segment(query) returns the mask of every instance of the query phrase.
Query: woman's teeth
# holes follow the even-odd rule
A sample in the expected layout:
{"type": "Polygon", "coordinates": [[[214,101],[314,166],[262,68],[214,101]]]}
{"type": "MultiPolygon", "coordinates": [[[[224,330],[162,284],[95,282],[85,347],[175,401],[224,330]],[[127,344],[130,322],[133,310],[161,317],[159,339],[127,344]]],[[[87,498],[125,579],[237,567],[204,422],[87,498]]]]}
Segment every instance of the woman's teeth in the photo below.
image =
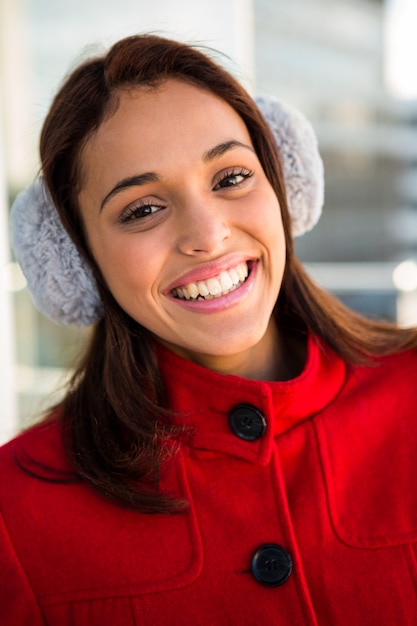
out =
{"type": "Polygon", "coordinates": [[[210,278],[204,281],[193,282],[183,286],[173,289],[172,294],[175,298],[190,300],[207,300],[220,297],[239,287],[245,281],[248,276],[248,268],[246,263],[242,263],[229,270],[221,272],[218,276],[210,278]]]}

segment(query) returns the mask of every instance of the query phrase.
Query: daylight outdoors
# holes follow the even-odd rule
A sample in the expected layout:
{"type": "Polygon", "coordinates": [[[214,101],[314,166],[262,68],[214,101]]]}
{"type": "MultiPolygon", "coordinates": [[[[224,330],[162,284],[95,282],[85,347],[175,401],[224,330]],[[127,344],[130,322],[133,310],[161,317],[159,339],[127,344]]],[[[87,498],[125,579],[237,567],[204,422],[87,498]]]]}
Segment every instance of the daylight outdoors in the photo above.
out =
{"type": "Polygon", "coordinates": [[[210,46],[222,52],[222,60],[253,94],[273,94],[299,108],[310,119],[316,131],[325,167],[326,195],[322,219],[315,230],[296,241],[298,254],[318,281],[329,288],[353,308],[374,317],[398,320],[402,325],[417,323],[417,76],[415,72],[416,46],[412,25],[417,22],[416,0],[200,0],[117,0],[60,0],[2,0],[0,11],[0,443],[37,416],[43,407],[54,401],[51,391],[65,381],[65,372],[79,352],[90,330],[60,327],[36,311],[10,247],[8,232],[8,212],[15,196],[38,175],[37,146],[40,128],[52,97],[63,76],[81,58],[131,33],[151,31],[210,46]]]}

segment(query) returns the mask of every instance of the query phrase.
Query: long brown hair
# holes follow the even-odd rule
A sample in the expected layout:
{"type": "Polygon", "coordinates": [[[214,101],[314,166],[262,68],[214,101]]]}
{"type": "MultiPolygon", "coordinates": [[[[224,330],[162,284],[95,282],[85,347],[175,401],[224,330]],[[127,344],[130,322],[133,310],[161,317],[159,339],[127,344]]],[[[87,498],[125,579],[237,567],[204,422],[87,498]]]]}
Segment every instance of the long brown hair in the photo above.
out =
{"type": "Polygon", "coordinates": [[[286,327],[309,329],[349,363],[415,346],[417,342],[416,333],[369,321],[352,312],[313,283],[294,256],[291,228],[279,158],[273,136],[254,102],[238,82],[207,54],[192,46],[151,35],[128,37],[117,43],[103,56],[86,61],[69,76],[56,96],[43,127],[40,146],[43,175],[64,225],[81,253],[92,267],[105,308],[105,316],[96,326],[89,346],[74,375],[66,396],[60,406],[64,435],[75,472],[83,480],[120,504],[146,512],[165,512],[177,510],[183,505],[158,492],[158,473],[161,463],[171,452],[180,434],[170,425],[169,412],[164,406],[163,387],[148,332],[131,319],[117,304],[108,289],[86,243],[77,198],[82,182],[80,156],[87,139],[115,109],[120,90],[138,85],[156,86],[168,78],[175,78],[192,83],[217,95],[233,107],[246,124],[259,159],[280,203],[287,245],[285,274],[275,313],[286,327]]]}

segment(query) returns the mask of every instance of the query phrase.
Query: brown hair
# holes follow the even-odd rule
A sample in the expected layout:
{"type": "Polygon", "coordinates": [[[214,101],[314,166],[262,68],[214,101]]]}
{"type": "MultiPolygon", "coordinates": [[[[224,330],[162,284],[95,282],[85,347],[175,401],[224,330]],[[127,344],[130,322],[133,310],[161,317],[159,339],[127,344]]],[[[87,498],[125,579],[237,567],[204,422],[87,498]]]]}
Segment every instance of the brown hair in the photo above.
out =
{"type": "Polygon", "coordinates": [[[191,46],[151,35],[128,37],[115,44],[104,56],[86,61],[68,77],[53,102],[42,131],[40,147],[43,175],[64,225],[80,251],[92,267],[105,308],[105,316],[96,326],[88,349],[73,378],[67,394],[60,406],[65,439],[76,474],[103,494],[126,506],[147,512],[175,511],[183,505],[158,492],[158,472],[161,461],[169,455],[179,434],[170,424],[169,411],[164,408],[163,388],[148,332],[125,314],[112,297],[87,246],[76,198],[81,183],[80,155],[85,142],[117,105],[117,96],[121,89],[138,85],[157,85],[168,78],[175,77],[211,91],[232,106],[246,124],[259,159],[280,203],[287,245],[285,274],[275,313],[286,328],[310,329],[349,363],[417,345],[416,333],[369,321],[348,310],[334,298],[317,287],[306,274],[294,255],[290,221],[279,159],[273,136],[255,104],[240,84],[206,54],[191,46]]]}

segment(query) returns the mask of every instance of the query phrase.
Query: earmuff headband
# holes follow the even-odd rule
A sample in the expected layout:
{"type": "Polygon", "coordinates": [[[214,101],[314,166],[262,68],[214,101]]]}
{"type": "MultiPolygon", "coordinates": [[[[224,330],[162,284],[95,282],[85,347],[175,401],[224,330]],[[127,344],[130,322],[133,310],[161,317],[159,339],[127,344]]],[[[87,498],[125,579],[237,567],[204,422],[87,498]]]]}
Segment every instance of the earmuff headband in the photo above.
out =
{"type": "MultiPolygon", "coordinates": [[[[16,258],[21,267],[36,306],[42,313],[56,322],[65,325],[87,326],[96,323],[105,314],[92,272],[64,228],[43,181],[40,177],[30,186],[18,195],[13,205],[11,213],[12,244],[16,258]]],[[[275,98],[263,97],[255,100],[273,132],[281,157],[285,186],[294,235],[298,237],[314,227],[320,216],[324,199],[324,184],[323,165],[318,149],[317,139],[311,125],[299,111],[275,98]]]]}

